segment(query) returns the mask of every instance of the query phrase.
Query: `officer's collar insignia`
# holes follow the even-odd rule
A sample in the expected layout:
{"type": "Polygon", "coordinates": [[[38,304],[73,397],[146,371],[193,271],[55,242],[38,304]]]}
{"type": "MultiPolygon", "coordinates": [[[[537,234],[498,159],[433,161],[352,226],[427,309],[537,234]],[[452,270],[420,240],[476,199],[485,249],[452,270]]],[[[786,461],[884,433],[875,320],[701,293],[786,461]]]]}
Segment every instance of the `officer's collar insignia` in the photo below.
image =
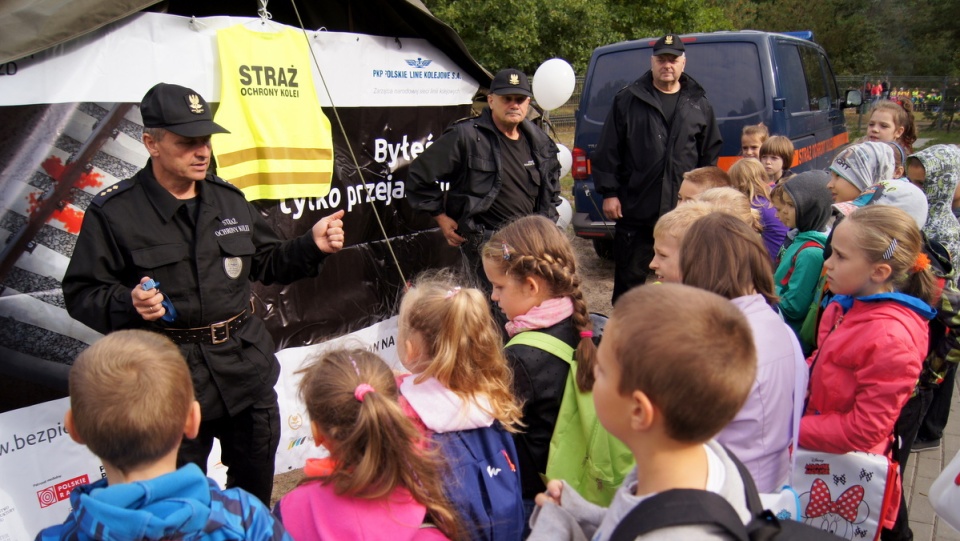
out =
{"type": "Polygon", "coordinates": [[[519,76],[516,74],[511,74],[509,78],[509,84],[514,85],[519,85],[520,83],[519,76]]]}
{"type": "Polygon", "coordinates": [[[673,43],[673,36],[668,35],[668,36],[665,37],[665,44],[668,45],[672,45],[673,43]]]}
{"type": "Polygon", "coordinates": [[[195,114],[203,114],[204,110],[199,96],[195,94],[192,94],[187,97],[189,104],[190,111],[195,114]]]}

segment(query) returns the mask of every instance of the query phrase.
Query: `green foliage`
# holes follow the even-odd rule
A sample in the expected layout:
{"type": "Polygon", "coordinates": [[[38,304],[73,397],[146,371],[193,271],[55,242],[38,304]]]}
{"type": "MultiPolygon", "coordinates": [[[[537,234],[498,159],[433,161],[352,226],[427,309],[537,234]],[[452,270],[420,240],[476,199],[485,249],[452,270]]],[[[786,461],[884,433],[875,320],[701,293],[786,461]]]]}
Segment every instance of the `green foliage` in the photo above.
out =
{"type": "Polygon", "coordinates": [[[516,67],[532,75],[537,67],[548,58],[559,57],[571,62],[577,74],[583,74],[593,50],[598,46],[624,40],[658,36],[669,32],[684,33],[747,29],[774,31],[812,30],[816,41],[826,49],[838,74],[884,73],[900,75],[960,75],[960,0],[821,0],[812,3],[808,0],[661,0],[650,2],[630,0],[501,0],[495,3],[478,2],[474,0],[423,0],[429,9],[458,32],[475,58],[492,73],[507,67],[516,67]]]}
{"type": "Polygon", "coordinates": [[[633,0],[502,0],[494,4],[461,0],[424,0],[432,13],[457,31],[476,60],[492,72],[509,67],[516,67],[532,75],[543,61],[556,57],[563,58],[572,64],[576,73],[583,74],[593,51],[598,46],[619,41],[660,35],[667,32],[715,31],[727,24],[721,9],[708,5],[708,0],[668,0],[657,3],[639,3],[633,0]]]}
{"type": "Polygon", "coordinates": [[[935,75],[960,75],[960,28],[956,25],[960,12],[960,0],[919,0],[908,2],[900,0],[822,0],[813,4],[804,0],[709,0],[722,11],[733,29],[751,28],[771,31],[812,30],[816,41],[826,49],[838,74],[884,73],[906,76],[935,75]]]}

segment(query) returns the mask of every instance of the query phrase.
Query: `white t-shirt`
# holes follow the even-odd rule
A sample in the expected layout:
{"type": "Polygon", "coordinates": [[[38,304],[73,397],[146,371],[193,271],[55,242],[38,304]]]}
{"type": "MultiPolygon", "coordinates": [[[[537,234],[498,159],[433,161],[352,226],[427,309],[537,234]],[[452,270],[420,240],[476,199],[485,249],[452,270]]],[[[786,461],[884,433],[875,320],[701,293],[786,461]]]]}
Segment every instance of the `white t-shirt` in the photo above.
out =
{"type": "MultiPolygon", "coordinates": [[[[634,495],[637,486],[636,469],[624,480],[623,485],[611,503],[600,526],[591,541],[608,541],[616,527],[626,516],[633,509],[645,500],[657,494],[653,493],[638,496],[634,495]]],[[[726,472],[722,460],[708,445],[704,444],[703,446],[707,459],[707,481],[705,490],[719,494],[726,480],[726,472]]]]}

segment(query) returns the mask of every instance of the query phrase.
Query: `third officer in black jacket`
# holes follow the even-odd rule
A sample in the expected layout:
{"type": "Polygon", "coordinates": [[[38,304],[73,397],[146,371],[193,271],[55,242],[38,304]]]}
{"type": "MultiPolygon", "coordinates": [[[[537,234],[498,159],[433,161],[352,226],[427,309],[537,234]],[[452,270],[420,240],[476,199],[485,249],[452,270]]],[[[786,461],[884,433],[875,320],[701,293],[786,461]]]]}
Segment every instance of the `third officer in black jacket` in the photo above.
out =
{"type": "Polygon", "coordinates": [[[716,164],[722,143],[714,113],[702,87],[683,72],[686,60],[685,48],[679,36],[671,34],[659,39],[654,46],[650,70],[618,93],[603,127],[597,147],[592,156],[593,174],[597,190],[604,198],[603,208],[606,218],[617,222],[614,241],[615,273],[613,301],[633,286],[644,283],[653,257],[653,228],[658,218],[676,206],[683,173],[696,168],[716,164]]]}
{"type": "Polygon", "coordinates": [[[488,294],[491,289],[483,272],[479,251],[485,241],[500,227],[514,218],[532,214],[541,214],[553,220],[558,216],[560,163],[557,158],[558,148],[544,131],[525,118],[532,93],[526,75],[515,68],[497,72],[491,84],[488,105],[479,116],[456,123],[410,165],[406,187],[408,199],[414,209],[425,211],[433,216],[449,244],[461,248],[467,269],[488,294]],[[437,180],[449,182],[449,191],[443,192],[437,180]]]}

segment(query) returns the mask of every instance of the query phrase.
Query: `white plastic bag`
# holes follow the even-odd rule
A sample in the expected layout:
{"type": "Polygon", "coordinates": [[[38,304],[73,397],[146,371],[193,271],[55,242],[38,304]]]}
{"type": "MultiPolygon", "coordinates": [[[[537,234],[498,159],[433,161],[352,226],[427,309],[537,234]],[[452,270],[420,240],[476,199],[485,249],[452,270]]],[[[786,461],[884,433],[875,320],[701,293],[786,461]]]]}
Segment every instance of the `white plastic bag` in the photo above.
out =
{"type": "Polygon", "coordinates": [[[957,453],[936,479],[931,486],[929,494],[929,500],[937,515],[955,530],[960,531],[960,453],[957,453]]]}

